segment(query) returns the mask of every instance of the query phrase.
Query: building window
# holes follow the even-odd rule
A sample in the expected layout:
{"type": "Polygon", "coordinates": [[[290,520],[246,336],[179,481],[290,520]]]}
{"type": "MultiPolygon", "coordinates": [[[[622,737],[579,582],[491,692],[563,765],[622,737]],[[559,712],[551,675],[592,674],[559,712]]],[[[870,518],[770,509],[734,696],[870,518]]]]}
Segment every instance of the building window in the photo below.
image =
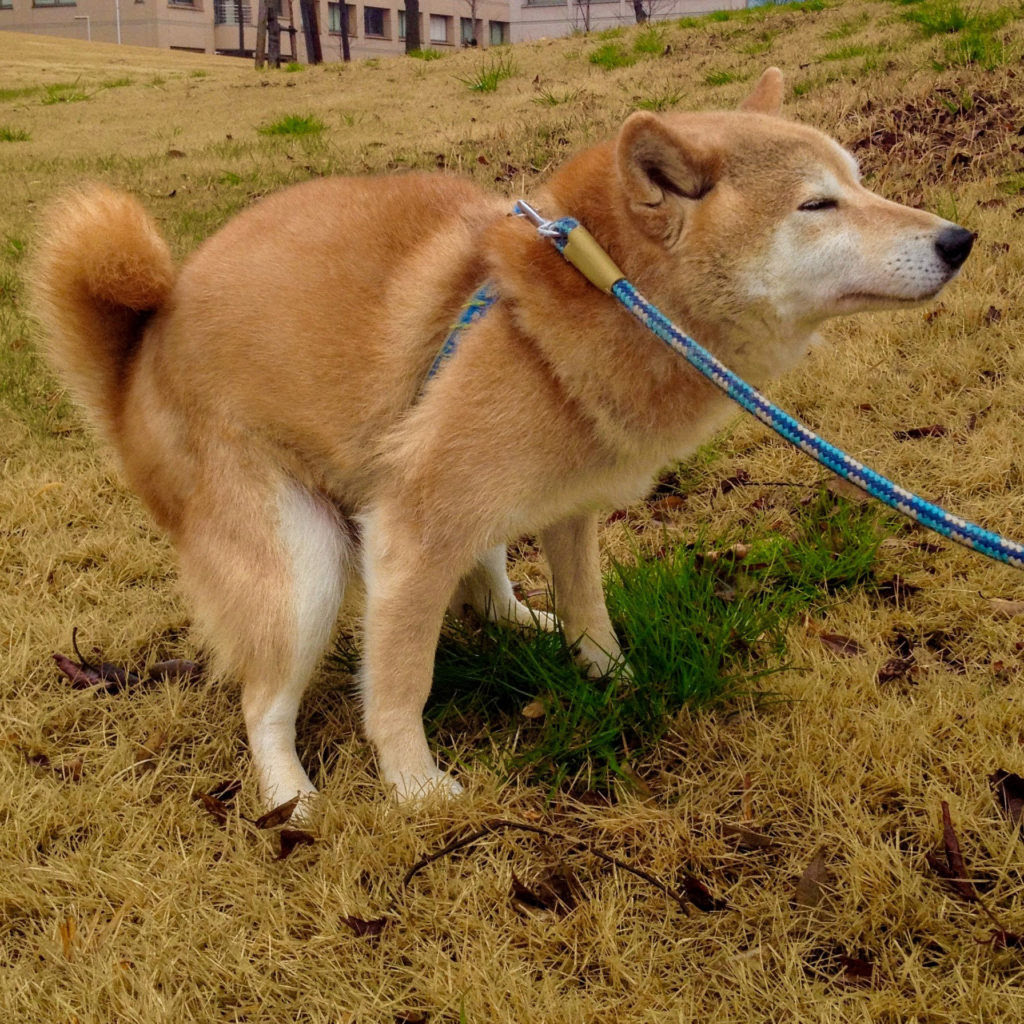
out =
{"type": "Polygon", "coordinates": [[[5,9],[13,9],[13,0],[0,0],[0,10],[5,9]]]}
{"type": "Polygon", "coordinates": [[[506,44],[510,42],[509,29],[509,23],[497,21],[489,21],[490,46],[497,46],[506,44]]]}
{"type": "Polygon", "coordinates": [[[473,28],[473,19],[462,17],[460,20],[460,41],[463,46],[470,45],[475,45],[475,36],[473,28]]]}
{"type": "Polygon", "coordinates": [[[389,9],[365,6],[364,11],[364,32],[367,37],[390,38],[389,9]]]}
{"type": "Polygon", "coordinates": [[[76,6],[75,0],[33,0],[33,8],[45,7],[72,7],[76,6]]]}
{"type": "MultiPolygon", "coordinates": [[[[328,2],[328,31],[332,34],[341,34],[342,30],[341,18],[342,7],[341,3],[328,2]]],[[[356,10],[354,5],[346,4],[348,19],[348,33],[351,38],[356,35],[356,10]]]]}
{"type": "MultiPolygon", "coordinates": [[[[214,24],[229,24],[234,25],[238,24],[238,0],[214,0],[214,24]]],[[[252,24],[252,12],[249,0],[243,0],[242,7],[243,24],[252,24]]]]}
{"type": "MultiPolygon", "coordinates": [[[[405,40],[407,35],[407,12],[404,10],[398,10],[398,38],[401,40],[405,40]]],[[[420,34],[422,39],[422,20],[421,23],[421,30],[420,34]]]]}
{"type": "Polygon", "coordinates": [[[429,22],[430,28],[430,33],[429,37],[431,43],[449,44],[450,40],[450,33],[451,17],[442,15],[435,15],[431,14],[429,22]]]}
{"type": "Polygon", "coordinates": [[[168,0],[168,6],[173,7],[188,8],[195,9],[198,7],[197,0],[168,0]]]}

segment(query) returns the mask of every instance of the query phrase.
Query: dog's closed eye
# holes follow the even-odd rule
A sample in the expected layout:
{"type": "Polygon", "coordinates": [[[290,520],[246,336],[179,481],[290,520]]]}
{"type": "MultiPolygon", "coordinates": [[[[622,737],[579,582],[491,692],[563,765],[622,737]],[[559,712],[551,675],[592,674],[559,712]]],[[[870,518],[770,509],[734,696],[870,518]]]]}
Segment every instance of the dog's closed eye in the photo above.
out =
{"type": "Polygon", "coordinates": [[[830,198],[817,198],[803,203],[797,208],[801,211],[820,211],[834,209],[838,208],[838,201],[830,198]]]}

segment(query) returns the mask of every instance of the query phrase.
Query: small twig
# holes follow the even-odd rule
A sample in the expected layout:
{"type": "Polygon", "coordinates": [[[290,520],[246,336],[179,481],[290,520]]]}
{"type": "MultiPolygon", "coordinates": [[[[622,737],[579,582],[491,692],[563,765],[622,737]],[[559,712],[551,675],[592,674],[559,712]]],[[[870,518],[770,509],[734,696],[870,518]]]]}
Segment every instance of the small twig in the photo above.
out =
{"type": "MultiPolygon", "coordinates": [[[[583,850],[610,864],[647,882],[672,899],[688,914],[690,904],[700,905],[693,899],[693,892],[703,890],[703,886],[695,876],[683,869],[688,894],[682,892],[653,875],[595,847],[592,843],[571,837],[551,829],[519,822],[498,819],[487,823],[481,828],[448,844],[444,847],[423,857],[410,868],[403,879],[402,886],[407,887],[413,878],[424,868],[448,855],[473,844],[488,835],[501,831],[522,831],[565,843],[574,848],[583,850]]],[[[720,909],[726,906],[723,901],[714,901],[715,908],[720,909]]]]}
{"type": "Polygon", "coordinates": [[[78,658],[80,664],[85,670],[98,673],[98,669],[85,659],[80,650],[77,643],[77,635],[78,629],[77,625],[72,628],[72,644],[74,652],[78,658]]]}

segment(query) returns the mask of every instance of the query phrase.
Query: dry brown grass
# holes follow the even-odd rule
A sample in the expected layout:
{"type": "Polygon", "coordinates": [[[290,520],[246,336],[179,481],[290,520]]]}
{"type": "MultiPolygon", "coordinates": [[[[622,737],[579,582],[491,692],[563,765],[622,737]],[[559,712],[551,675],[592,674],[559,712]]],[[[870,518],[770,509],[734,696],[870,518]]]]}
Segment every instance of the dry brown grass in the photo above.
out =
{"type": "MultiPolygon", "coordinates": [[[[666,30],[672,53],[608,73],[585,60],[597,42],[578,38],[515,49],[518,73],[491,94],[470,93],[457,79],[477,70],[480,54],[459,54],[428,65],[404,60],[261,75],[225,60],[5,36],[0,90],[76,81],[88,100],[43,106],[40,92],[0,96],[0,124],[30,133],[28,142],[0,142],[0,395],[0,625],[3,690],[0,739],[0,1007],[19,1022],[298,1021],[588,1021],[1011,1022],[1024,1015],[1022,950],[996,948],[986,916],[937,878],[924,856],[941,842],[941,801],[948,801],[969,871],[1006,930],[1024,934],[1020,837],[994,804],[987,777],[998,767],[1024,774],[1020,622],[994,615],[987,597],[1024,597],[1019,575],[946,544],[922,549],[923,534],[904,532],[883,547],[880,577],[896,573],[922,589],[896,602],[858,592],[791,630],[791,669],[771,678],[778,702],[682,716],[643,770],[647,785],[606,807],[556,798],[496,775],[467,750],[468,796],[449,806],[399,811],[381,796],[346,693],[348,679],[327,672],[314,684],[300,721],[301,751],[325,787],[316,842],[276,862],[276,843],[232,812],[222,828],[193,799],[219,781],[242,777],[239,812],[257,814],[235,694],[229,685],[165,683],[110,696],[71,690],[48,658],[68,646],[72,626],[110,661],[139,664],[191,652],[169,551],[33,355],[20,287],[21,254],[39,208],[60,187],[96,176],[144,195],[181,253],[256,194],[315,173],[445,165],[518,195],[564,153],[609,131],[635,103],[679,95],[680,106],[732,105],[745,85],[705,86],[711,71],[751,78],[769,61],[783,66],[798,91],[788,110],[853,144],[883,192],[936,209],[981,232],[976,254],[937,310],[867,318],[829,330],[829,345],[773,392],[783,405],[880,470],[998,531],[1020,535],[1024,512],[1021,468],[1024,348],[1019,342],[1024,261],[1017,224],[1023,183],[1019,131],[1024,115],[1018,70],[933,69],[946,40],[926,39],[889,4],[847,2],[830,9],[666,30]],[[731,909],[687,914],[645,882],[550,840],[496,835],[427,868],[404,890],[400,879],[417,857],[494,816],[550,825],[677,885],[685,866],[731,909]],[[512,873],[529,886],[557,862],[571,865],[581,894],[566,915],[512,902],[512,873]],[[256,128],[289,113],[318,115],[328,131],[308,141],[262,138],[256,128]],[[827,885],[817,909],[794,906],[797,879],[822,851],[827,885]],[[913,675],[880,684],[875,675],[904,636],[918,667],[913,675]],[[840,659],[819,641],[822,628],[858,639],[866,653],[840,659]],[[944,423],[946,436],[898,442],[894,429],[944,423]],[[749,850],[723,823],[763,832],[771,845],[749,850]],[[344,917],[389,920],[379,936],[357,936],[344,917]],[[867,55],[824,61],[822,54],[856,43],[867,55]],[[869,981],[841,954],[872,961],[869,981]]],[[[739,488],[722,496],[712,484],[744,468],[754,480],[815,482],[820,471],[753,422],[739,421],[702,487],[664,529],[679,539],[707,530],[783,528],[797,499],[789,487],[739,488]]],[[[636,534],[618,522],[607,529],[608,548],[626,552],[636,534]]],[[[1020,21],[998,30],[1019,69],[1020,21]]]]}

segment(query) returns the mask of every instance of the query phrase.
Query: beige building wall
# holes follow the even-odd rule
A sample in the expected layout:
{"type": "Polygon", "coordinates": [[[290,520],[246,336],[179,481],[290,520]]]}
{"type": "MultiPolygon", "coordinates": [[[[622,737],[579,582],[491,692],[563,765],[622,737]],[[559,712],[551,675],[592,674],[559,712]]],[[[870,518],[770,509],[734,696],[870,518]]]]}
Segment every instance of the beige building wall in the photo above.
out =
{"type": "MultiPolygon", "coordinates": [[[[129,44],[238,54],[239,38],[237,0],[0,0],[0,31],[6,30],[109,42],[129,44]]],[[[351,56],[357,58],[404,53],[404,5],[396,0],[377,0],[375,4],[348,3],[351,56]]],[[[471,32],[468,0],[421,0],[421,46],[447,52],[458,49],[471,32]]],[[[511,41],[508,0],[477,0],[478,40],[482,47],[511,41]]],[[[340,2],[317,0],[321,46],[325,61],[341,60],[340,2]]],[[[289,5],[294,9],[296,59],[305,63],[308,59],[297,0],[279,0],[283,14],[282,25],[287,28],[289,5]]],[[[255,19],[259,0],[243,0],[244,48],[251,53],[255,46],[255,19]]],[[[293,54],[287,30],[282,33],[282,55],[293,54]]]]}
{"type": "MultiPolygon", "coordinates": [[[[636,20],[632,0],[534,0],[511,0],[512,43],[547,37],[564,36],[575,30],[599,31],[614,27],[635,24],[636,20]]],[[[694,16],[717,10],[743,9],[748,5],[746,0],[652,0],[648,0],[653,21],[694,16]]]]}

